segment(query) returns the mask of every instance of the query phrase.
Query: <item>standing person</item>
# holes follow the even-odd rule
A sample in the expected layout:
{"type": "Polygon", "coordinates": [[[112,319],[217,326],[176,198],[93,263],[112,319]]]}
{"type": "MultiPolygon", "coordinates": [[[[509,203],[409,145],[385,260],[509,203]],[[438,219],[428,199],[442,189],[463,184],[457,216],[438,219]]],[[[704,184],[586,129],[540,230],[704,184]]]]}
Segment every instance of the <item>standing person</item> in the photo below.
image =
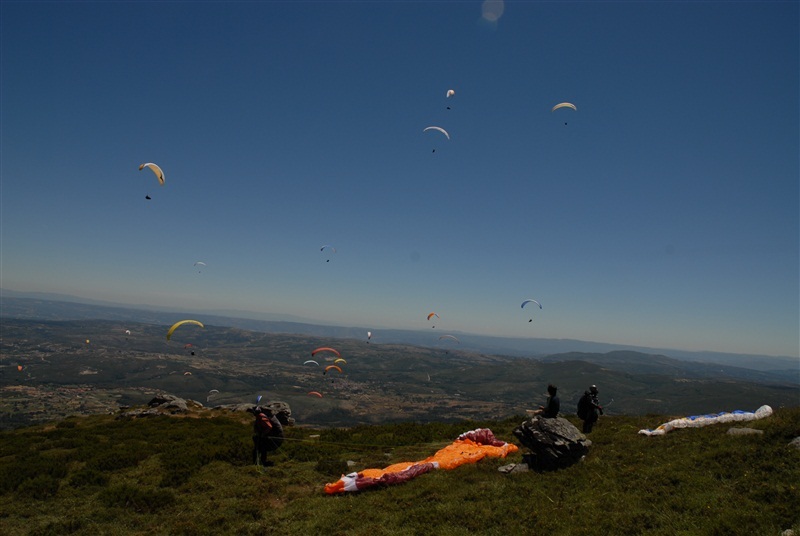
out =
{"type": "Polygon", "coordinates": [[[253,452],[255,463],[264,466],[273,466],[275,463],[267,460],[267,453],[275,451],[281,446],[284,436],[282,424],[274,414],[268,409],[257,406],[251,411],[255,416],[253,432],[253,441],[254,445],[253,452]]]}
{"type": "Polygon", "coordinates": [[[546,418],[556,418],[560,410],[560,400],[557,394],[557,387],[550,383],[547,388],[548,394],[545,406],[539,406],[538,410],[529,411],[534,415],[541,415],[546,418]]]}
{"type": "Polygon", "coordinates": [[[603,409],[600,405],[598,399],[598,390],[596,385],[592,385],[588,391],[585,391],[578,404],[577,411],[578,416],[583,422],[582,432],[586,434],[591,432],[594,424],[603,413],[603,409]]]}

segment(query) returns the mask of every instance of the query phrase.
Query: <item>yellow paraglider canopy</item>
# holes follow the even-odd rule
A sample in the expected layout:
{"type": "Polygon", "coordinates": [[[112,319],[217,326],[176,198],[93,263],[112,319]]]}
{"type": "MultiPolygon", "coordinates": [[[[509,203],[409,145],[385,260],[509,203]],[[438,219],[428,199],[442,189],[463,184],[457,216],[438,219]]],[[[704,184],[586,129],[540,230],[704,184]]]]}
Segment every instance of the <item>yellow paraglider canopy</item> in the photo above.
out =
{"type": "Polygon", "coordinates": [[[192,320],[188,319],[190,320],[185,320],[179,321],[172,325],[168,331],[166,337],[169,341],[174,331],[180,326],[188,323],[197,325],[204,329],[204,325],[200,322],[196,320],[192,320]]]}

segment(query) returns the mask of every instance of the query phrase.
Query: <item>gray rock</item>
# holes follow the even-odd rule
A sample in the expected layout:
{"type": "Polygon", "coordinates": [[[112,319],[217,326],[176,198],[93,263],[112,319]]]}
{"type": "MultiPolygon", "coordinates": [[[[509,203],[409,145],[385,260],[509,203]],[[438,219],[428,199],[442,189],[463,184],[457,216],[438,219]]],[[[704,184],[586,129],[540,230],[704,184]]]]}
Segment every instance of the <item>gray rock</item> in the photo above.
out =
{"type": "Polygon", "coordinates": [[[795,438],[787,445],[800,449],[800,436],[799,436],[795,438]]]}
{"type": "Polygon", "coordinates": [[[284,426],[292,426],[295,424],[295,420],[291,415],[291,409],[288,403],[280,401],[274,401],[262,406],[263,407],[270,410],[284,426]]]}
{"type": "MultiPolygon", "coordinates": [[[[283,426],[293,426],[296,420],[291,416],[292,412],[288,403],[281,401],[274,401],[269,403],[259,404],[260,407],[278,418],[283,426]]],[[[256,406],[249,404],[229,404],[216,406],[214,409],[222,409],[237,412],[241,411],[244,412],[253,413],[256,406]]]]}
{"type": "MultiPolygon", "coordinates": [[[[157,415],[163,415],[192,413],[204,409],[204,404],[190,399],[187,400],[170,394],[161,394],[151,399],[146,408],[134,409],[120,413],[117,419],[147,417],[157,415]]],[[[291,409],[287,402],[275,401],[260,406],[273,413],[284,426],[291,426],[295,424],[295,420],[291,415],[291,409]]],[[[216,406],[212,409],[236,412],[253,412],[254,406],[250,404],[229,404],[216,406]]]]}
{"type": "Polygon", "coordinates": [[[728,435],[760,435],[764,433],[763,430],[759,430],[751,428],[735,427],[731,427],[727,432],[728,435]]]}
{"type": "Polygon", "coordinates": [[[521,472],[526,472],[530,470],[528,464],[524,463],[512,463],[498,468],[498,471],[508,474],[520,473],[521,472]]]}
{"type": "Polygon", "coordinates": [[[547,418],[536,416],[525,421],[513,430],[513,435],[526,447],[532,452],[528,455],[524,455],[523,459],[530,468],[540,471],[554,470],[567,467],[581,460],[588,452],[591,442],[574,425],[564,418],[547,418]]]}
{"type": "MultiPolygon", "coordinates": [[[[185,399],[169,394],[162,394],[153,398],[148,404],[149,407],[154,408],[158,408],[169,411],[173,413],[184,413],[188,411],[187,402],[185,399]]],[[[192,401],[188,401],[195,405],[199,403],[192,401]]]]}

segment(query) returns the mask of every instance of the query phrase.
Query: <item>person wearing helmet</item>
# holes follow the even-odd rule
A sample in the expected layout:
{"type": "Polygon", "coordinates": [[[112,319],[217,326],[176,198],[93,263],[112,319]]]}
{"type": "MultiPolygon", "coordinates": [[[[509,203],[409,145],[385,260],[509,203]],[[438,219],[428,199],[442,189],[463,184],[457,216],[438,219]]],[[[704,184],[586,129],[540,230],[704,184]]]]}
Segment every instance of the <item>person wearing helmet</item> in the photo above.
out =
{"type": "Polygon", "coordinates": [[[603,409],[598,400],[598,390],[596,385],[591,385],[589,390],[585,391],[578,404],[577,411],[577,415],[583,422],[582,432],[586,434],[591,432],[594,424],[603,413],[603,409]]]}

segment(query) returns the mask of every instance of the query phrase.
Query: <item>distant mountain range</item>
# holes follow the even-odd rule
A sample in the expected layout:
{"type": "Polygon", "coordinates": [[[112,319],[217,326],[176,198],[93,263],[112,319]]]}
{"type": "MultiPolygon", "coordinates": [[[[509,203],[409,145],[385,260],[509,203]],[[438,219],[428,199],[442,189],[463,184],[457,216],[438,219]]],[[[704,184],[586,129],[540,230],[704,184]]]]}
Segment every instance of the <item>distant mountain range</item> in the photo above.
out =
{"type": "MultiPolygon", "coordinates": [[[[337,339],[366,339],[368,327],[325,325],[311,320],[289,315],[267,314],[233,310],[177,311],[162,307],[139,305],[133,306],[87,299],[62,294],[32,293],[0,289],[0,317],[59,321],[100,319],[168,325],[187,316],[202,316],[201,320],[206,324],[269,333],[294,334],[337,339]]],[[[581,360],[592,362],[591,355],[613,352],[637,352],[658,356],[664,359],[698,363],[694,368],[718,369],[742,378],[750,373],[734,371],[741,369],[763,372],[755,379],[762,381],[771,378],[800,384],[800,359],[793,357],[725,353],[642,347],[568,339],[494,337],[460,332],[448,332],[458,337],[460,350],[493,355],[534,358],[544,361],[581,360]]],[[[453,342],[440,340],[429,331],[387,329],[373,332],[373,341],[382,344],[402,344],[435,348],[441,348],[453,342]]],[[[608,366],[609,362],[604,358],[603,365],[608,366]]]]}

